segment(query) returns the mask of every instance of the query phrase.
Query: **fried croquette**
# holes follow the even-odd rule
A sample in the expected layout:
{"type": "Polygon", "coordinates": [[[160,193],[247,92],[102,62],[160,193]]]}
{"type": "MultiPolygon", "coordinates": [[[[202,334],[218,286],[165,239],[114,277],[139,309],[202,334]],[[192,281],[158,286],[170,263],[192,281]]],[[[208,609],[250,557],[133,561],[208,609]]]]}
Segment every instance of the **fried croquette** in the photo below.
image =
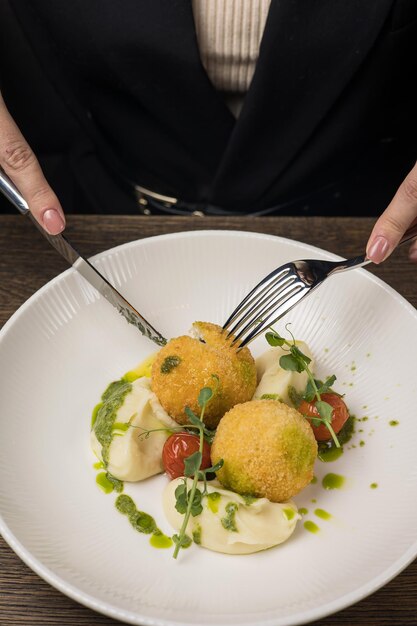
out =
{"type": "Polygon", "coordinates": [[[271,502],[282,502],[292,497],[309,484],[313,477],[313,468],[317,453],[317,444],[312,430],[306,419],[296,410],[276,400],[255,400],[234,406],[223,418],[219,425],[212,445],[211,456],[213,465],[223,459],[223,466],[216,474],[223,486],[238,493],[268,498],[271,502]]]}
{"type": "Polygon", "coordinates": [[[171,340],[158,353],[152,368],[152,389],[168,414],[181,424],[186,424],[188,420],[184,409],[189,406],[195,414],[200,415],[201,410],[198,404],[199,391],[204,387],[210,387],[214,393],[205,410],[204,421],[209,428],[215,428],[224,414],[236,404],[248,401],[254,394],[257,383],[257,374],[254,360],[248,348],[238,351],[224,335],[220,326],[211,323],[197,322],[193,325],[193,331],[198,338],[183,336],[171,340]]]}

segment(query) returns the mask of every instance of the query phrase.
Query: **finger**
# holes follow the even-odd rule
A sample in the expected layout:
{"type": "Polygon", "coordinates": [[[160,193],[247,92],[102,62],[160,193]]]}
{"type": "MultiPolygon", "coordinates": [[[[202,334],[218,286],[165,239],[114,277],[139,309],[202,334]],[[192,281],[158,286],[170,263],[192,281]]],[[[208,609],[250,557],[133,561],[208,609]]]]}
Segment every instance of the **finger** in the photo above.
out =
{"type": "Polygon", "coordinates": [[[59,201],[47,182],[37,159],[12,118],[0,95],[0,165],[17,187],[24,198],[37,221],[51,234],[59,234],[65,227],[65,217],[59,201]]]}
{"type": "Polygon", "coordinates": [[[385,260],[392,252],[398,244],[404,233],[417,218],[417,163],[401,184],[390,204],[377,221],[374,227],[368,242],[366,251],[367,257],[375,263],[379,263],[385,260]]]}

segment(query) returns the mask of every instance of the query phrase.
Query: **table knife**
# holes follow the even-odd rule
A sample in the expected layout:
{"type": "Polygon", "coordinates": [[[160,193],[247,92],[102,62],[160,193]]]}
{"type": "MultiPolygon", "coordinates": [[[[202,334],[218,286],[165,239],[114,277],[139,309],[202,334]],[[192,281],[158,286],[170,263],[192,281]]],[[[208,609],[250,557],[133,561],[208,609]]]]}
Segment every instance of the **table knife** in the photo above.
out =
{"type": "Polygon", "coordinates": [[[160,346],[166,345],[167,341],[119,292],[94,266],[77,251],[63,234],[53,235],[48,234],[36,220],[30,211],[28,205],[14,184],[0,167],[0,190],[22,215],[27,216],[49,242],[66,260],[80,274],[111,304],[115,307],[118,311],[129,323],[133,325],[145,336],[160,346]]]}

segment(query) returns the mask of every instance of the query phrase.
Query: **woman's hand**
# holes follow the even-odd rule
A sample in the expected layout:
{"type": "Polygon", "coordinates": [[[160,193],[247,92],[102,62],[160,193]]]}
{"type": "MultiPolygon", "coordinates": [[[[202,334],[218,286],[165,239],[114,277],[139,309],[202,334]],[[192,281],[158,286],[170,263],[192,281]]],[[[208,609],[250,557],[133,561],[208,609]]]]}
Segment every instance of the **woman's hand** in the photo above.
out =
{"type": "MultiPolygon", "coordinates": [[[[417,223],[417,163],[401,184],[390,204],[377,221],[373,229],[367,245],[366,255],[375,263],[379,263],[383,261],[390,255],[401,239],[406,230],[415,223],[417,223]]],[[[410,260],[417,263],[417,240],[415,240],[410,247],[409,256],[410,260]]]]}
{"type": "Polygon", "coordinates": [[[65,229],[65,219],[63,211],[58,199],[46,181],[40,166],[34,154],[12,118],[0,93],[0,165],[19,190],[27,202],[32,213],[36,219],[45,229],[49,234],[57,234],[65,229]]]}

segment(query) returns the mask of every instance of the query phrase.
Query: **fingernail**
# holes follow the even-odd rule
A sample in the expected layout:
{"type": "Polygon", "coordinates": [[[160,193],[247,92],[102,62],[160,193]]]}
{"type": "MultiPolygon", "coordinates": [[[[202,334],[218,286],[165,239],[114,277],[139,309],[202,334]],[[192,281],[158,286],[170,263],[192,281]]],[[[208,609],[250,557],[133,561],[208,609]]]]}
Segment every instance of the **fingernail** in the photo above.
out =
{"type": "Polygon", "coordinates": [[[410,251],[409,256],[410,260],[414,262],[417,262],[417,249],[414,249],[410,251]]]}
{"type": "Polygon", "coordinates": [[[382,236],[378,236],[374,241],[370,247],[367,253],[367,257],[375,263],[377,264],[380,263],[386,259],[388,255],[390,250],[390,246],[388,240],[382,236]]]}
{"type": "Polygon", "coordinates": [[[54,235],[58,234],[63,231],[65,227],[65,223],[59,212],[55,209],[47,209],[43,214],[42,218],[42,222],[44,227],[48,233],[54,235]]]}

